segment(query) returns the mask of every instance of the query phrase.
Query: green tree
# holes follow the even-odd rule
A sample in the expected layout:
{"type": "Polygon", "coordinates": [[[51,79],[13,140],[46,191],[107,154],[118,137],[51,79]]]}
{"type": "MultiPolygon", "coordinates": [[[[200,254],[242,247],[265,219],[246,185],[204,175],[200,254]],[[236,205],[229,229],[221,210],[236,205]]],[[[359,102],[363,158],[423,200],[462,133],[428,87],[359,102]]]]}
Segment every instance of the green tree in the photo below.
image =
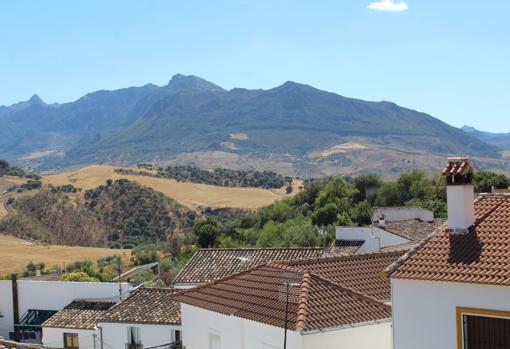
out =
{"type": "Polygon", "coordinates": [[[353,188],[341,177],[336,177],[328,183],[319,193],[316,202],[318,207],[325,207],[329,203],[335,203],[341,212],[348,209],[350,205],[351,195],[355,192],[353,188]]]}
{"type": "Polygon", "coordinates": [[[334,224],[337,220],[337,218],[339,211],[338,206],[334,203],[328,203],[323,207],[316,209],[312,215],[312,220],[313,224],[320,226],[326,226],[334,224]]]}
{"type": "Polygon", "coordinates": [[[98,278],[90,276],[85,272],[71,272],[69,273],[64,273],[62,277],[63,282],[64,281],[85,282],[97,282],[101,281],[98,278]]]}
{"type": "Polygon", "coordinates": [[[193,228],[193,232],[197,238],[197,242],[200,247],[204,248],[217,247],[218,245],[218,239],[223,230],[223,228],[220,222],[212,217],[208,217],[206,220],[196,223],[193,228]]]}
{"type": "Polygon", "coordinates": [[[353,220],[360,226],[370,225],[372,221],[372,207],[368,201],[362,201],[360,202],[359,202],[354,206],[352,210],[352,214],[353,220]]]}
{"type": "Polygon", "coordinates": [[[354,200],[357,202],[368,200],[372,201],[376,199],[374,195],[367,195],[367,189],[372,188],[378,188],[382,186],[382,181],[378,175],[371,173],[367,173],[369,174],[364,174],[360,175],[354,179],[354,185],[358,192],[355,195],[354,200]]]}
{"type": "Polygon", "coordinates": [[[476,192],[481,193],[486,193],[491,192],[492,188],[493,187],[497,189],[505,189],[509,188],[510,184],[509,178],[502,174],[498,174],[493,172],[487,171],[480,171],[475,173],[474,178],[474,188],[476,192]]]}

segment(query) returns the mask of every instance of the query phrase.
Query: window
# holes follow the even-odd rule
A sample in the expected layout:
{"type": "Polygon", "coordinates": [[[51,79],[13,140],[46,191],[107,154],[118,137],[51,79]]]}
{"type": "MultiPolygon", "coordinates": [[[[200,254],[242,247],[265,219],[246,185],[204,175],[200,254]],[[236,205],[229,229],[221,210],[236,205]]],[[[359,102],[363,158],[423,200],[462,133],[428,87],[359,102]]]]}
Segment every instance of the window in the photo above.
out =
{"type": "Polygon", "coordinates": [[[67,349],[79,349],[79,343],[78,334],[74,333],[65,333],[63,334],[64,340],[64,348],[67,349]]]}
{"type": "Polygon", "coordinates": [[[510,312],[465,308],[457,308],[458,349],[476,349],[499,348],[510,348],[510,312]]]}
{"type": "Polygon", "coordinates": [[[128,327],[127,330],[127,344],[133,347],[138,347],[141,343],[141,332],[139,327],[128,327]]]}
{"type": "Polygon", "coordinates": [[[181,341],[181,331],[179,330],[172,330],[172,342],[177,342],[181,341]]]}
{"type": "Polygon", "coordinates": [[[221,338],[218,334],[210,333],[209,332],[208,349],[221,349],[221,338]]]}

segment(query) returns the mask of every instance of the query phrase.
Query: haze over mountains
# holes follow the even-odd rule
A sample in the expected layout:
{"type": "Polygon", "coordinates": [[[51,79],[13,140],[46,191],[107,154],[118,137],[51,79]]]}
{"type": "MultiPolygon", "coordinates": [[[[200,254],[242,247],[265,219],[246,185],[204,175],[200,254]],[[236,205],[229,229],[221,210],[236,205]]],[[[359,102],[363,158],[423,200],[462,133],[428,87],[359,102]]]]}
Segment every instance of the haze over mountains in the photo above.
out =
{"type": "Polygon", "coordinates": [[[501,149],[505,150],[510,151],[510,133],[494,133],[483,131],[481,131],[469,126],[463,126],[461,129],[466,132],[469,133],[483,141],[489,144],[491,144],[501,149]]]}
{"type": "Polygon", "coordinates": [[[433,171],[442,164],[445,155],[462,154],[477,157],[484,167],[507,171],[510,167],[507,159],[502,159],[498,147],[443,122],[429,115],[399,106],[390,102],[369,102],[342,96],[290,81],[269,90],[252,90],[237,88],[228,91],[210,82],[194,76],[175,75],[166,86],[147,85],[111,91],[99,91],[88,94],[74,102],[61,104],[46,104],[36,95],[27,101],[7,107],[0,107],[0,157],[38,170],[51,170],[92,163],[107,162],[118,164],[133,164],[142,162],[171,163],[191,163],[204,167],[222,166],[227,167],[269,169],[286,174],[307,176],[337,173],[354,174],[364,171],[372,171],[386,175],[417,168],[433,171]]]}

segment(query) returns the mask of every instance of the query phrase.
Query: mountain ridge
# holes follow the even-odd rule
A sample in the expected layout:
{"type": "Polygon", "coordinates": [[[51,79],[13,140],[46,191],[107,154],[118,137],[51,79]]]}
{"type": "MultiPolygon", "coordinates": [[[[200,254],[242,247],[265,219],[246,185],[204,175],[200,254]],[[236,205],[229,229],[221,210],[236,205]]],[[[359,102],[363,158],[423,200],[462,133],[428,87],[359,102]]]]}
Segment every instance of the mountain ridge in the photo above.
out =
{"type": "MultiPolygon", "coordinates": [[[[423,158],[431,155],[440,156],[462,153],[489,159],[499,159],[500,155],[496,147],[445,123],[425,113],[402,107],[390,101],[371,102],[343,96],[307,85],[289,81],[268,90],[235,88],[228,90],[199,77],[175,74],[167,85],[159,86],[151,84],[114,90],[101,90],[87,94],[73,102],[58,104],[41,104],[36,99],[23,109],[9,107],[0,109],[0,156],[26,167],[48,170],[102,162],[129,164],[141,162],[156,162],[164,164],[176,162],[191,163],[201,162],[209,168],[213,161],[205,161],[206,154],[235,159],[234,167],[249,167],[253,164],[266,162],[287,168],[286,174],[303,174],[316,167],[322,175],[356,166],[353,173],[362,168],[360,161],[377,158],[375,153],[384,154],[384,161],[404,161],[414,152],[423,158]],[[311,154],[350,142],[359,143],[355,152],[346,148],[324,157],[310,158],[311,154]],[[359,152],[366,159],[359,160],[359,152]]],[[[399,165],[383,171],[398,171],[399,165]]]]}
{"type": "Polygon", "coordinates": [[[465,125],[460,128],[464,131],[489,144],[493,145],[503,150],[510,151],[510,132],[506,133],[496,133],[492,132],[482,131],[470,126],[465,125]]]}

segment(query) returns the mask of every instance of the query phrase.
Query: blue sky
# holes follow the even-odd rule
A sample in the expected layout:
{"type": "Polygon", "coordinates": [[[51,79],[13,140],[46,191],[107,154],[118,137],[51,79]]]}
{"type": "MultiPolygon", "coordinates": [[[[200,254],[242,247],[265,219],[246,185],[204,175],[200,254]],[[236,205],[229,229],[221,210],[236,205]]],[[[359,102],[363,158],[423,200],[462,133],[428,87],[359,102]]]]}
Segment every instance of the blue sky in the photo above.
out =
{"type": "Polygon", "coordinates": [[[467,124],[489,131],[510,132],[510,20],[510,1],[408,0],[384,0],[377,5],[378,0],[329,0],[185,1],[56,1],[1,0],[0,5],[0,105],[9,105],[38,93],[47,103],[73,101],[88,92],[100,89],[112,89],[149,83],[164,85],[174,73],[199,75],[224,87],[271,88],[289,80],[300,82],[347,96],[370,100],[389,100],[410,108],[426,112],[455,126],[467,124]],[[400,11],[381,11],[381,7],[389,7],[400,11]]]}

